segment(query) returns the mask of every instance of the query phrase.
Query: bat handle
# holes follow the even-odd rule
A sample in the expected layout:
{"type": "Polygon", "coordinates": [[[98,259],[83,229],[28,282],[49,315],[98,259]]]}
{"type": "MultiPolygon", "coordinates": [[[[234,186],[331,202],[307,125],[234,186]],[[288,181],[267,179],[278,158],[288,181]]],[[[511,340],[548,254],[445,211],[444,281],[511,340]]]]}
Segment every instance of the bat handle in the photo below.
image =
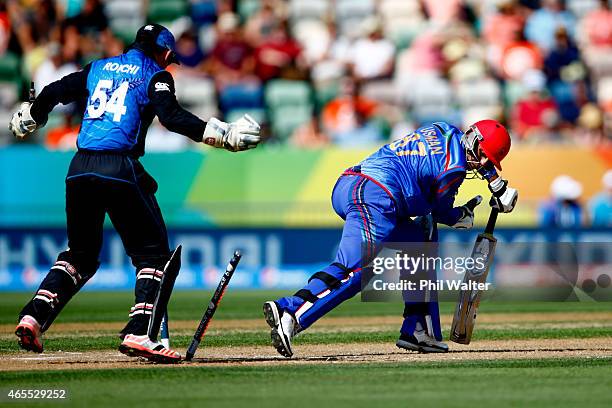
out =
{"type": "Polygon", "coordinates": [[[484,232],[487,234],[492,234],[494,230],[497,219],[499,212],[496,208],[492,208],[489,217],[486,227],[484,232]]]}
{"type": "Polygon", "coordinates": [[[32,80],[30,84],[29,97],[29,102],[32,103],[34,102],[36,97],[35,92],[34,82],[32,80]]]}

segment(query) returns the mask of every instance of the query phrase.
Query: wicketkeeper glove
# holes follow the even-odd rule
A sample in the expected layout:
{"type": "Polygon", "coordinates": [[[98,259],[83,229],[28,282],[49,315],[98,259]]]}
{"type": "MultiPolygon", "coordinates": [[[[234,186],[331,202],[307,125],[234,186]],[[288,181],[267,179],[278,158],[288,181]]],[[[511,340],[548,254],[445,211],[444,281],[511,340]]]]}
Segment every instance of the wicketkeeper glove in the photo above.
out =
{"type": "Polygon", "coordinates": [[[261,139],[260,136],[260,125],[252,118],[247,113],[236,122],[228,123],[221,121],[216,118],[211,118],[208,122],[204,132],[203,141],[207,144],[218,148],[222,147],[230,151],[234,152],[256,148],[261,139]]]}
{"type": "Polygon", "coordinates": [[[462,217],[451,227],[458,229],[469,229],[473,227],[474,219],[474,211],[475,207],[479,205],[482,201],[482,196],[477,195],[462,206],[458,208],[460,208],[463,214],[462,217]]]}
{"type": "Polygon", "coordinates": [[[30,109],[32,104],[28,102],[23,102],[18,111],[14,113],[9,124],[9,130],[16,136],[14,137],[22,138],[34,132],[38,126],[32,117],[30,113],[30,109]]]}
{"type": "Polygon", "coordinates": [[[493,194],[489,203],[491,207],[503,213],[510,213],[514,208],[518,199],[518,191],[515,189],[508,186],[508,181],[499,177],[491,182],[488,187],[493,194]]]}

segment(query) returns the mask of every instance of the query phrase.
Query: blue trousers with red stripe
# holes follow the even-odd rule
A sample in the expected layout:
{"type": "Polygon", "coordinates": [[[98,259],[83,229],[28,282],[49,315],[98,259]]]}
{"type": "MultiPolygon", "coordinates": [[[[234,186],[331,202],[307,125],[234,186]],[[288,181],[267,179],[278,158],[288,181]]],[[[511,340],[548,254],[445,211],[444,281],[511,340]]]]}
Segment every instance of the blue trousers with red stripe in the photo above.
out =
{"type": "MultiPolygon", "coordinates": [[[[425,233],[422,227],[407,217],[398,216],[394,199],[384,187],[374,180],[360,173],[346,172],[337,182],[332,194],[332,205],[337,214],[345,220],[341,241],[334,262],[321,271],[314,274],[306,285],[292,296],[284,297],[276,301],[282,309],[294,315],[302,329],[306,329],[316,321],[341,303],[359,293],[361,289],[361,274],[362,262],[369,262],[378,252],[383,242],[421,242],[425,240],[425,233]]],[[[430,302],[425,305],[406,304],[401,332],[411,335],[418,320],[426,328],[424,315],[431,315],[434,326],[434,334],[442,340],[437,302],[430,302]]],[[[438,240],[435,235],[432,240],[438,240]]]]}

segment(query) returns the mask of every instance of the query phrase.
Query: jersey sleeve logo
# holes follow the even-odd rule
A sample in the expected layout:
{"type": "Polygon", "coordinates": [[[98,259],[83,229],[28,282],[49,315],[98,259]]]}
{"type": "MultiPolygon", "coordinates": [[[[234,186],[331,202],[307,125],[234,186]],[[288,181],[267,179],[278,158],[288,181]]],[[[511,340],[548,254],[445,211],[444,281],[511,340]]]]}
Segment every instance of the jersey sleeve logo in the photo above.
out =
{"type": "Polygon", "coordinates": [[[155,85],[155,90],[156,92],[163,91],[170,91],[170,87],[168,83],[160,82],[156,82],[155,85]]]}

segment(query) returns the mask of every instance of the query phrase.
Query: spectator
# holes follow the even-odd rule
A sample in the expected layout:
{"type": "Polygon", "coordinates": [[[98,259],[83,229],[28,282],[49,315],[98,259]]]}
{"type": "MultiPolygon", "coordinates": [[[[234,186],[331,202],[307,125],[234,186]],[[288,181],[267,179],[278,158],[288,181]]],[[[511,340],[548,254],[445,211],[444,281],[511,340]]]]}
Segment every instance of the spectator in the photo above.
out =
{"type": "Polygon", "coordinates": [[[448,0],[444,1],[436,0],[420,0],[426,15],[435,25],[442,26],[449,25],[459,20],[462,11],[463,1],[461,0],[448,0]]]}
{"type": "Polygon", "coordinates": [[[45,140],[45,146],[51,150],[75,150],[77,138],[80,128],[80,124],[73,125],[72,122],[73,115],[67,111],[63,116],[64,121],[61,125],[48,131],[45,140]]]}
{"type": "Polygon", "coordinates": [[[3,55],[8,47],[11,31],[8,14],[6,10],[6,6],[3,2],[0,6],[0,56],[3,55]]]}
{"type": "Polygon", "coordinates": [[[352,78],[346,78],[342,84],[341,94],[325,106],[322,113],[323,127],[325,131],[329,134],[333,143],[343,147],[361,147],[370,146],[381,142],[384,138],[383,130],[374,119],[378,106],[375,102],[361,96],[359,83],[352,78]]]}
{"type": "Polygon", "coordinates": [[[64,25],[67,27],[73,27],[78,33],[78,41],[80,53],[86,61],[99,57],[107,46],[113,36],[109,28],[108,20],[103,7],[99,0],[85,0],[81,11],[76,16],[66,19],[64,25]]]}
{"type": "Polygon", "coordinates": [[[182,33],[179,37],[176,44],[176,51],[179,62],[185,67],[194,68],[200,65],[204,61],[205,56],[199,45],[197,36],[193,29],[189,29],[182,33]]]}
{"type": "Polygon", "coordinates": [[[238,83],[244,81],[247,77],[253,73],[254,64],[253,51],[243,38],[241,31],[238,25],[238,18],[235,14],[226,12],[220,15],[217,25],[219,38],[211,52],[210,60],[208,62],[209,70],[211,74],[215,79],[218,88],[221,89],[228,85],[238,83]]]}
{"type": "Polygon", "coordinates": [[[588,207],[591,222],[594,227],[612,227],[612,169],[609,169],[604,175],[602,179],[604,190],[590,200],[588,207]]]}
{"type": "Polygon", "coordinates": [[[244,34],[246,39],[253,48],[256,48],[264,43],[281,22],[275,9],[276,0],[263,0],[260,9],[250,16],[245,25],[244,30],[244,34]]]}
{"type": "MultiPolygon", "coordinates": [[[[64,58],[61,45],[57,43],[51,43],[46,46],[48,56],[42,64],[37,69],[33,77],[36,93],[39,94],[46,85],[58,80],[67,75],[78,70],[78,68],[76,64],[70,61],[65,61],[64,58]]],[[[55,109],[64,112],[72,111],[72,107],[68,108],[67,106],[61,105],[55,109]]]]}
{"type": "Polygon", "coordinates": [[[302,50],[300,46],[289,34],[286,23],[283,22],[276,26],[273,30],[269,37],[255,50],[255,59],[256,63],[255,72],[260,79],[265,82],[271,79],[280,77],[290,79],[306,79],[304,62],[300,59],[302,50]]]}
{"type": "Polygon", "coordinates": [[[582,36],[588,45],[599,48],[605,48],[612,47],[612,13],[608,0],[599,0],[600,5],[598,9],[592,11],[585,16],[580,24],[582,36]]]}
{"type": "Polygon", "coordinates": [[[565,10],[564,0],[542,0],[542,8],[535,11],[528,17],[525,28],[525,35],[526,39],[534,43],[546,54],[553,48],[555,39],[555,33],[558,28],[562,27],[566,29],[570,37],[574,37],[574,28],[576,24],[575,18],[569,11],[565,10]]]}
{"type": "Polygon", "coordinates": [[[583,222],[582,208],[579,202],[579,199],[582,193],[582,185],[571,177],[566,175],[560,175],[554,179],[551,185],[551,198],[540,207],[540,219],[539,223],[541,227],[558,228],[578,228],[582,226],[583,222]]]}
{"type": "Polygon", "coordinates": [[[533,70],[540,70],[543,66],[543,55],[538,46],[531,42],[520,36],[513,42],[506,46],[502,52],[501,61],[501,72],[503,77],[507,79],[518,80],[522,79],[526,72],[533,70]]]}
{"type": "Polygon", "coordinates": [[[365,20],[362,26],[362,32],[365,37],[356,41],[351,50],[349,62],[354,77],[359,80],[368,80],[380,78],[389,78],[393,70],[395,55],[395,47],[392,42],[385,38],[382,31],[381,21],[377,18],[371,18],[365,20]]]}
{"type": "Polygon", "coordinates": [[[555,128],[558,122],[557,106],[552,98],[545,94],[545,77],[542,72],[533,70],[526,73],[523,79],[523,86],[528,92],[527,96],[521,98],[513,108],[512,117],[512,125],[515,132],[521,139],[534,138],[551,138],[551,133],[555,128]]]}
{"type": "Polygon", "coordinates": [[[564,80],[583,79],[581,78],[572,78],[569,73],[565,73],[563,72],[565,68],[573,64],[580,64],[580,54],[578,49],[574,43],[569,37],[565,28],[559,27],[555,34],[555,43],[550,53],[546,58],[544,63],[544,67],[547,77],[549,83],[564,80]]]}
{"type": "Polygon", "coordinates": [[[433,29],[428,29],[418,34],[410,47],[405,49],[398,55],[395,76],[398,83],[402,85],[402,88],[410,89],[417,80],[420,75],[441,75],[444,70],[446,62],[443,55],[442,50],[445,40],[443,36],[437,31],[433,29]]]}
{"type": "Polygon", "coordinates": [[[606,142],[605,141],[603,130],[603,126],[604,122],[603,113],[597,105],[593,103],[588,103],[583,106],[582,107],[577,121],[579,126],[576,130],[574,137],[575,142],[581,145],[600,145],[606,142]]]}
{"type": "Polygon", "coordinates": [[[498,11],[484,20],[483,36],[489,47],[488,52],[488,60],[497,71],[501,71],[501,63],[503,50],[514,42],[516,38],[520,38],[525,23],[525,19],[522,13],[520,13],[516,0],[502,0],[497,3],[498,11]]]}

